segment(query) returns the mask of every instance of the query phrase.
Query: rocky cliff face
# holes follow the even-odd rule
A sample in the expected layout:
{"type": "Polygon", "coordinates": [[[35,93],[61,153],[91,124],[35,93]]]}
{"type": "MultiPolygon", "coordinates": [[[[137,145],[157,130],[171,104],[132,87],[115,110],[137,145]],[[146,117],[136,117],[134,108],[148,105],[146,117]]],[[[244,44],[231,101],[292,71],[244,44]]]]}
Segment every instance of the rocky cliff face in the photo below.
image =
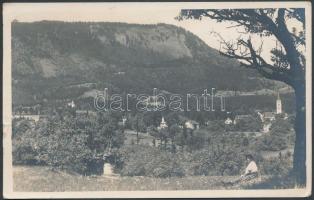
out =
{"type": "MultiPolygon", "coordinates": [[[[181,28],[171,25],[164,24],[150,25],[142,25],[118,23],[73,23],[46,21],[31,23],[24,23],[16,22],[12,23],[12,61],[13,83],[15,96],[19,96],[19,91],[46,98],[51,94],[62,89],[66,90],[67,87],[84,83],[96,83],[92,86],[98,89],[110,86],[113,90],[124,91],[146,92],[154,88],[180,93],[197,91],[213,87],[222,90],[255,90],[263,87],[262,82],[251,79],[250,77],[258,77],[256,73],[240,67],[238,62],[221,56],[217,51],[209,47],[195,35],[181,28]]],[[[85,91],[81,88],[76,91],[78,96],[82,95],[85,91]]]]}

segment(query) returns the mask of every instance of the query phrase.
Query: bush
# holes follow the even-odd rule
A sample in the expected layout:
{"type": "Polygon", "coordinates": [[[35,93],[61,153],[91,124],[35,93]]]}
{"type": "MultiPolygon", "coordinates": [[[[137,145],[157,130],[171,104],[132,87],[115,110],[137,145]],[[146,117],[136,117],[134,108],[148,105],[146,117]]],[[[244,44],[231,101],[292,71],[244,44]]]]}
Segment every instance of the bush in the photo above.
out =
{"type": "Polygon", "coordinates": [[[38,154],[36,150],[35,135],[31,130],[31,122],[27,120],[21,119],[17,119],[19,120],[13,120],[12,141],[12,148],[13,164],[20,164],[33,165],[41,163],[37,160],[37,158],[38,154]]]}
{"type": "Polygon", "coordinates": [[[270,151],[275,151],[282,150],[288,147],[288,142],[286,136],[270,135],[266,135],[261,137],[257,140],[256,145],[259,150],[270,151]]]}
{"type": "Polygon", "coordinates": [[[31,137],[24,137],[18,136],[20,137],[14,137],[12,141],[12,148],[13,164],[17,164],[34,165],[39,164],[39,161],[36,159],[38,154],[34,148],[31,143],[31,137]]]}
{"type": "Polygon", "coordinates": [[[211,154],[210,152],[206,150],[201,150],[203,151],[194,152],[191,156],[192,159],[190,163],[191,167],[190,169],[192,173],[192,175],[209,175],[209,173],[215,171],[214,164],[212,163],[211,154]]]}
{"type": "Polygon", "coordinates": [[[257,139],[256,144],[257,150],[272,151],[277,151],[285,149],[290,145],[294,145],[295,137],[295,135],[292,124],[287,120],[281,119],[279,118],[272,124],[270,132],[257,139]]]}
{"type": "Polygon", "coordinates": [[[92,163],[94,162],[92,151],[88,148],[86,144],[87,140],[87,136],[83,134],[76,133],[72,133],[64,130],[65,131],[58,131],[54,134],[46,137],[48,145],[39,147],[42,149],[38,153],[39,160],[47,164],[52,167],[57,168],[63,169],[68,171],[75,172],[86,175],[92,173],[90,167],[93,167],[92,163]]]}
{"type": "Polygon", "coordinates": [[[258,116],[250,116],[250,117],[243,119],[239,120],[239,122],[235,125],[236,130],[241,131],[259,131],[261,129],[262,125],[261,121],[258,116]]]}
{"type": "Polygon", "coordinates": [[[277,128],[273,128],[270,133],[259,138],[258,139],[256,143],[256,147],[257,146],[259,150],[272,151],[276,151],[286,149],[291,141],[288,141],[293,139],[293,135],[291,131],[283,132],[277,128]]]}
{"type": "Polygon", "coordinates": [[[147,146],[143,146],[135,145],[136,146],[131,146],[120,149],[115,155],[117,159],[116,167],[121,175],[128,176],[141,176],[164,177],[170,177],[177,176],[175,177],[201,175],[235,175],[240,173],[240,171],[245,165],[244,159],[245,157],[243,153],[232,152],[231,150],[221,150],[213,152],[207,149],[191,152],[193,153],[185,152],[171,153],[163,150],[147,146]]]}
{"type": "Polygon", "coordinates": [[[25,123],[15,123],[15,133],[13,136],[13,164],[44,164],[54,168],[66,170],[70,172],[74,172],[85,175],[94,174],[102,174],[104,160],[103,162],[102,156],[109,145],[109,141],[111,141],[111,146],[117,148],[124,143],[124,135],[121,131],[117,129],[117,121],[114,117],[106,116],[98,116],[98,118],[86,116],[82,117],[63,116],[62,118],[54,117],[40,121],[33,127],[26,129],[25,123]]]}
{"type": "Polygon", "coordinates": [[[176,155],[171,153],[147,146],[140,146],[136,145],[134,146],[126,147],[121,149],[117,154],[118,160],[116,167],[120,167],[119,171],[121,175],[128,176],[144,176],[161,177],[184,176],[184,170],[180,167],[180,163],[177,162],[176,155]]]}
{"type": "Polygon", "coordinates": [[[272,175],[283,176],[287,175],[292,168],[292,164],[291,159],[287,157],[284,157],[280,159],[278,158],[273,158],[265,160],[262,163],[263,168],[262,169],[262,173],[265,174],[272,175]]]}

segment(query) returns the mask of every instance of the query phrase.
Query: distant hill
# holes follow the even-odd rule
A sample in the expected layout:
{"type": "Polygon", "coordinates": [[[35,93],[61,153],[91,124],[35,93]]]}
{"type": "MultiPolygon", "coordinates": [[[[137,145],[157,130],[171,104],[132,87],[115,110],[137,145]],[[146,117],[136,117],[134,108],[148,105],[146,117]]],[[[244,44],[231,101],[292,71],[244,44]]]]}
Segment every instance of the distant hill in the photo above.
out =
{"type": "Polygon", "coordinates": [[[246,92],[264,89],[272,89],[283,86],[277,83],[262,78],[254,71],[239,67],[239,63],[235,60],[224,57],[216,50],[208,46],[194,34],[176,26],[167,24],[145,25],[118,23],[104,23],[78,22],[74,23],[53,21],[43,21],[30,23],[12,22],[12,68],[13,100],[14,104],[30,103],[44,99],[81,98],[92,93],[87,91],[103,90],[106,86],[115,92],[152,93],[152,89],[156,88],[175,93],[199,92],[213,87],[218,90],[231,91],[242,91],[246,92]]]}

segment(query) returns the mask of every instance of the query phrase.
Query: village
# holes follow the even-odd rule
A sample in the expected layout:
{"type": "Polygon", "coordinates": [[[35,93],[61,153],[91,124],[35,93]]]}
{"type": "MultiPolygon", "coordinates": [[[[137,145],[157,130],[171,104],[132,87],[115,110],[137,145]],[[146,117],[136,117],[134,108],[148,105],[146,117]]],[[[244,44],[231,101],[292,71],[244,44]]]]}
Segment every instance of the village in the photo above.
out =
{"type": "MultiPolygon", "coordinates": [[[[255,134],[260,135],[269,133],[273,122],[278,118],[281,118],[287,120],[289,116],[283,109],[282,101],[278,92],[276,102],[274,102],[275,110],[271,112],[264,112],[261,110],[255,110],[255,113],[251,114],[235,114],[234,112],[224,111],[224,118],[218,120],[223,123],[226,131],[227,130],[229,134],[241,132],[248,134],[255,134]],[[258,128],[243,130],[236,130],[236,126],[247,121],[249,122],[253,119],[259,123],[258,128]]],[[[123,114],[119,122],[119,124],[129,136],[127,141],[133,144],[135,140],[140,140],[139,143],[153,145],[155,138],[150,135],[146,127],[145,132],[127,126],[128,122],[131,121],[133,116],[130,114],[123,114]],[[134,135],[140,135],[139,139],[133,138],[134,135]]],[[[34,125],[41,119],[48,117],[48,114],[41,114],[41,109],[40,104],[33,106],[21,106],[15,109],[14,112],[13,119],[23,119],[30,120],[34,125]]],[[[74,100],[68,100],[66,101],[60,101],[62,106],[57,107],[52,113],[55,114],[66,111],[76,116],[85,115],[97,115],[97,111],[93,110],[85,110],[79,109],[74,100]]],[[[196,120],[190,119],[183,115],[179,115],[179,121],[177,125],[181,130],[186,129],[190,131],[198,130],[210,125],[212,121],[207,121],[202,124],[196,120]]],[[[168,124],[163,115],[161,114],[160,122],[154,123],[159,125],[155,127],[160,131],[169,128],[168,124]]],[[[145,102],[148,106],[154,107],[162,104],[153,97],[155,96],[149,96],[145,102]]],[[[222,110],[224,110],[225,105],[222,103],[222,110]]],[[[214,123],[218,121],[215,119],[214,123]]]]}

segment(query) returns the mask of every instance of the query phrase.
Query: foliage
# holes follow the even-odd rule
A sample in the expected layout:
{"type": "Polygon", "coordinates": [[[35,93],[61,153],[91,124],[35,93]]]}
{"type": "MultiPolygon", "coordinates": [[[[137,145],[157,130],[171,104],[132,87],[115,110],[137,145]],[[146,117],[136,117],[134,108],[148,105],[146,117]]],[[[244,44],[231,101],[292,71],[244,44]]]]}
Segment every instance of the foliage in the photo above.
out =
{"type": "Polygon", "coordinates": [[[235,129],[239,131],[252,131],[252,132],[256,131],[260,131],[262,127],[262,123],[259,117],[257,116],[249,116],[249,117],[239,120],[235,126],[235,129]]]}
{"type": "Polygon", "coordinates": [[[273,9],[269,9],[187,9],[181,10],[180,14],[176,19],[201,19],[205,17],[221,22],[229,22],[234,23],[236,27],[242,27],[247,33],[247,38],[241,36],[234,41],[227,41],[221,38],[222,47],[220,53],[227,57],[236,59],[241,62],[241,65],[255,70],[263,76],[268,79],[284,82],[293,88],[295,92],[296,108],[295,130],[296,134],[293,168],[297,184],[306,185],[306,148],[305,107],[305,70],[306,62],[304,53],[306,48],[305,37],[305,8],[294,9],[286,8],[281,8],[273,9]],[[260,38],[272,36],[276,39],[276,44],[269,52],[271,55],[271,63],[265,56],[260,53],[263,51],[263,41],[259,47],[252,43],[252,35],[258,35],[260,38]],[[288,21],[291,19],[302,25],[297,32],[297,27],[290,27],[288,21]]]}
{"type": "Polygon", "coordinates": [[[23,135],[19,135],[15,137],[14,138],[12,141],[12,148],[13,164],[21,164],[32,165],[39,164],[39,162],[36,158],[36,157],[38,154],[34,148],[32,139],[35,136],[29,131],[25,132],[24,131],[23,135]]]}
{"type": "Polygon", "coordinates": [[[117,158],[119,158],[117,166],[120,166],[120,174],[127,176],[146,176],[161,177],[180,176],[184,176],[184,171],[180,166],[175,157],[170,153],[166,151],[161,151],[155,148],[135,145],[130,147],[125,147],[119,150],[117,158]]]}
{"type": "Polygon", "coordinates": [[[262,136],[257,139],[256,144],[257,149],[261,150],[270,151],[275,151],[282,150],[294,144],[295,134],[292,127],[291,123],[287,120],[280,119],[276,119],[276,120],[272,125],[270,132],[262,136]]]}
{"type": "MultiPolygon", "coordinates": [[[[61,119],[57,117],[53,117],[39,121],[37,125],[32,129],[27,130],[26,132],[13,134],[13,143],[15,147],[13,151],[13,159],[15,164],[44,164],[54,168],[58,168],[86,175],[94,173],[98,174],[102,173],[102,166],[103,162],[102,157],[105,151],[109,150],[114,147],[118,148],[124,143],[124,135],[117,127],[117,120],[114,114],[101,114],[96,117],[90,116],[80,116],[74,117],[70,116],[66,116],[61,119]]],[[[18,125],[16,130],[23,130],[18,125]]]]}
{"type": "Polygon", "coordinates": [[[287,175],[292,168],[291,161],[291,156],[290,158],[286,156],[285,157],[279,158],[273,158],[266,160],[263,161],[263,173],[273,175],[287,175]]]}

